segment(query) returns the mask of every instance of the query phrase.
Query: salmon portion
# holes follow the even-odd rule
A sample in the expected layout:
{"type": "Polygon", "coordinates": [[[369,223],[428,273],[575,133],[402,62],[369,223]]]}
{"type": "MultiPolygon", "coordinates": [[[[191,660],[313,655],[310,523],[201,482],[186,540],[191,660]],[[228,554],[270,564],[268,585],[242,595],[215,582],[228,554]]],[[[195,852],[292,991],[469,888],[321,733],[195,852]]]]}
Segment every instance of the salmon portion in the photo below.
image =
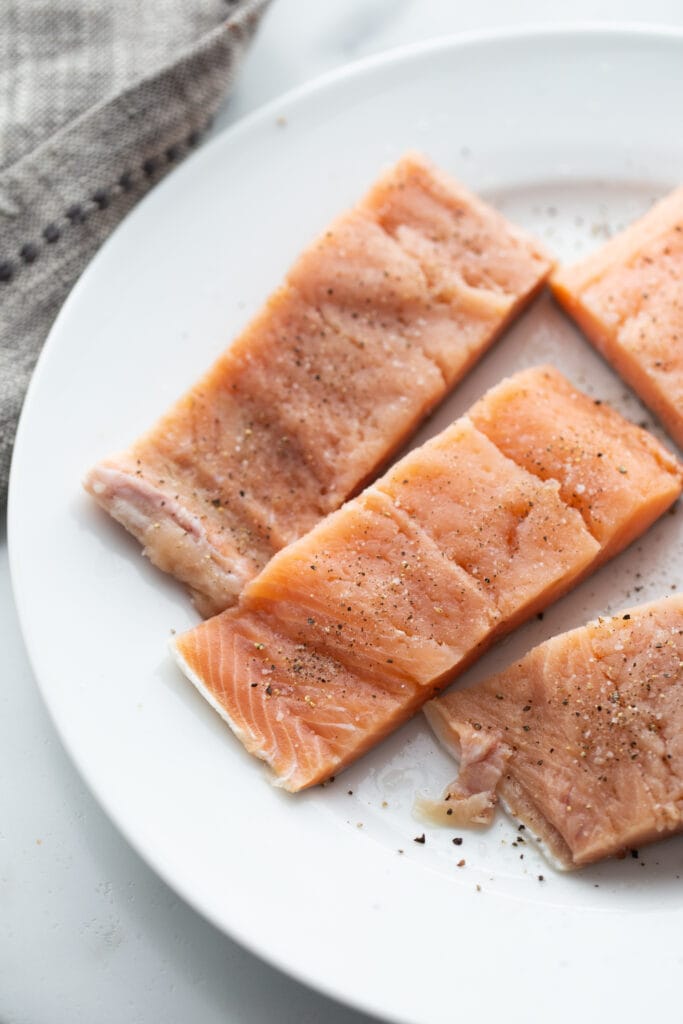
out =
{"type": "Polygon", "coordinates": [[[682,186],[657,204],[642,218],[587,258],[572,266],[559,269],[550,280],[554,294],[599,351],[658,417],[679,446],[683,448],[683,305],[680,294],[680,283],[683,276],[683,190],[682,186]]]}
{"type": "Polygon", "coordinates": [[[183,671],[231,728],[248,752],[267,762],[277,774],[279,785],[293,792],[330,777],[330,766],[346,762],[350,746],[357,758],[406,719],[406,705],[417,707],[418,686],[387,671],[380,684],[347,669],[341,662],[311,645],[303,645],[277,631],[265,617],[231,608],[181,638],[175,649],[183,671]],[[222,628],[211,627],[220,620],[222,628]]]}
{"type": "Polygon", "coordinates": [[[624,611],[553,638],[535,648],[510,668],[472,687],[448,694],[426,705],[424,710],[439,739],[458,757],[466,753],[465,778],[454,785],[445,806],[465,800],[494,803],[498,794],[511,814],[538,835],[563,867],[574,868],[617,854],[683,829],[683,597],[675,596],[624,611]]]}
{"type": "MultiPolygon", "coordinates": [[[[566,588],[569,577],[599,553],[599,545],[583,530],[580,516],[565,506],[556,480],[541,480],[502,453],[473,423],[468,414],[433,440],[410,454],[378,481],[376,486],[431,539],[448,562],[460,566],[477,584],[494,610],[494,623],[505,622],[509,628],[536,612],[566,588]]],[[[513,392],[515,379],[524,380],[524,373],[512,378],[513,392]]],[[[506,387],[505,382],[493,390],[494,394],[506,387]]]]}
{"type": "Polygon", "coordinates": [[[275,552],[299,537],[372,479],[422,420],[464,374],[544,282],[552,263],[536,243],[421,157],[409,155],[399,162],[358,206],[339,219],[297,260],[282,286],[205,376],[148,432],[123,453],[102,461],[88,475],[84,484],[97,501],[144,545],[144,553],[160,568],[188,584],[198,609],[206,616],[229,607],[275,552]]]}
{"type": "Polygon", "coordinates": [[[581,514],[590,532],[602,546],[601,559],[606,560],[622,550],[668,507],[678,495],[677,460],[648,432],[626,421],[610,407],[575,390],[555,368],[545,366],[518,375],[487,394],[470,412],[473,423],[506,455],[542,479],[558,481],[562,499],[581,514]]]}
{"type": "MultiPolygon", "coordinates": [[[[184,672],[228,722],[248,750],[271,765],[279,785],[293,791],[321,782],[354,760],[409,717],[504,633],[563,593],[601,561],[613,538],[595,539],[581,513],[563,498],[561,482],[539,475],[500,450],[466,415],[392,467],[383,477],[279,553],[243,590],[239,604],[174,640],[174,652],[184,672]]],[[[645,528],[657,513],[648,492],[663,491],[662,476],[668,476],[670,502],[681,492],[681,470],[653,440],[653,448],[636,448],[638,490],[612,522],[612,531],[623,536],[645,528]]],[[[539,428],[539,438],[574,421],[577,393],[558,374],[542,368],[521,373],[493,389],[484,401],[505,406],[538,378],[557,399],[545,409],[550,422],[539,428]]],[[[621,419],[623,439],[636,429],[621,419]]],[[[604,414],[595,408],[596,437],[604,414]]]]}
{"type": "Polygon", "coordinates": [[[414,156],[409,156],[400,164],[400,174],[384,176],[370,192],[361,208],[369,211],[388,234],[400,243],[403,249],[419,260],[426,277],[434,288],[446,296],[463,287],[495,295],[511,304],[517,294],[525,294],[534,288],[545,271],[547,255],[535,245],[531,246],[527,235],[507,221],[501,214],[459,185],[437,168],[414,156]]]}
{"type": "Polygon", "coordinates": [[[271,565],[249,585],[249,605],[298,643],[332,655],[353,670],[381,680],[387,675],[409,679],[419,686],[429,685],[468,655],[472,645],[488,635],[496,612],[478,582],[456,563],[449,561],[416,520],[407,516],[383,493],[372,486],[354,501],[325,520],[297,543],[291,557],[288,549],[276,555],[271,565]]]}

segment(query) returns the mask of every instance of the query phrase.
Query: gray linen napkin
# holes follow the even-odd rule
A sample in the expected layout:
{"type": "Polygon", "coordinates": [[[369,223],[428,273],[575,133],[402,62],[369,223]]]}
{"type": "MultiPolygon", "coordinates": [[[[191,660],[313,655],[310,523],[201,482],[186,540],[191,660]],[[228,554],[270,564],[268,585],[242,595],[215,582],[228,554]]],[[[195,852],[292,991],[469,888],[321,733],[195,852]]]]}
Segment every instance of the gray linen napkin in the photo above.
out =
{"type": "Polygon", "coordinates": [[[0,0],[0,506],[4,503],[16,423],[30,375],[51,323],[80,272],[110,232],[139,198],[196,145],[226,92],[268,0],[116,0],[116,4],[94,0],[0,0]]]}

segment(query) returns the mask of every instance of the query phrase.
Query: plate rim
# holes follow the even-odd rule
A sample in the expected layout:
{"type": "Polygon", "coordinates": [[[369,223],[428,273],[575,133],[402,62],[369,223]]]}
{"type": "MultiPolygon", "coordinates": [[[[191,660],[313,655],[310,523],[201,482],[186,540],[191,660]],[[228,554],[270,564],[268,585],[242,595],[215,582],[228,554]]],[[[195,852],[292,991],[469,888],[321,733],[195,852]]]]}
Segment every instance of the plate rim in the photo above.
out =
{"type": "Polygon", "coordinates": [[[683,27],[632,21],[616,24],[599,19],[570,23],[529,25],[453,33],[397,46],[339,66],[305,81],[266,102],[219,132],[151,189],[124,217],[83,270],[57,314],[44,343],[29,383],[19,420],[10,471],[7,507],[8,554],[11,585],[23,642],[36,686],[64,750],[87,788],[122,837],[149,868],[205,920],[260,959],[304,985],[358,1011],[381,1016],[381,1020],[409,1023],[407,1016],[389,1015],[373,998],[342,990],[340,985],[306,971],[294,955],[287,959],[263,944],[262,936],[229,924],[201,900],[184,881],[174,877],[171,866],[161,860],[129,825],[89,773],[87,762],[69,740],[43,674],[37,669],[38,657],[33,645],[28,643],[30,613],[22,582],[18,547],[20,503],[16,481],[34,401],[45,362],[58,342],[63,324],[89,284],[91,270],[140,210],[164,188],[167,181],[190,173],[198,162],[210,160],[214,149],[242,136],[279,113],[341,84],[392,65],[418,60],[431,54],[488,47],[506,42],[543,40],[581,43],[588,39],[610,43],[641,38],[683,46],[683,27]]]}

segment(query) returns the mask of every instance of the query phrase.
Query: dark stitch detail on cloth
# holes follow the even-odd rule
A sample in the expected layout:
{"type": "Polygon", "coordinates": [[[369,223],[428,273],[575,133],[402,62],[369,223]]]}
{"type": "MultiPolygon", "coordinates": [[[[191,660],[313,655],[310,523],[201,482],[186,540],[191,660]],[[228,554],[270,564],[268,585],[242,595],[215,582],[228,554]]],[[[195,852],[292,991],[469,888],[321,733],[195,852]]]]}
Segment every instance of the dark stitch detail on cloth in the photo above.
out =
{"type": "MultiPolygon", "coordinates": [[[[75,202],[64,211],[64,219],[74,226],[84,223],[87,219],[90,212],[106,209],[110,204],[114,195],[118,192],[122,194],[133,190],[136,183],[135,175],[130,171],[125,171],[119,177],[116,183],[109,188],[98,188],[92,194],[90,202],[94,205],[75,202]]],[[[146,158],[139,168],[147,178],[152,178],[162,165],[164,157],[168,163],[172,163],[178,159],[184,148],[191,149],[197,145],[202,135],[211,127],[214,117],[210,117],[200,128],[192,130],[184,140],[169,145],[162,154],[146,158]]],[[[23,263],[29,265],[35,262],[40,254],[40,247],[32,242],[26,242],[19,251],[19,256],[23,263]]],[[[62,237],[62,230],[57,223],[52,222],[43,229],[42,236],[46,243],[54,244],[62,237]]],[[[0,261],[0,283],[9,283],[15,276],[17,268],[11,260],[0,261]]]]}
{"type": "Polygon", "coordinates": [[[84,222],[86,218],[86,213],[81,204],[79,203],[73,203],[66,211],[66,216],[72,224],[79,224],[84,222]]]}
{"type": "Polygon", "coordinates": [[[33,243],[25,243],[20,250],[20,256],[24,263],[29,264],[33,263],[37,258],[39,254],[39,248],[33,243]]]}

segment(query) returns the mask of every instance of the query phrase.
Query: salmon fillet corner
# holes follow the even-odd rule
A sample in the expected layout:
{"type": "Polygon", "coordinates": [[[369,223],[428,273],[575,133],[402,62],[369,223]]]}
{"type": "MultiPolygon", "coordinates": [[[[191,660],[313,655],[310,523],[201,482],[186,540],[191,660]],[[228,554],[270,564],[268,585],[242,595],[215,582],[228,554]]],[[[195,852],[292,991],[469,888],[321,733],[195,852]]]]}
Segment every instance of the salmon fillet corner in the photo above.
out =
{"type": "Polygon", "coordinates": [[[208,616],[229,606],[274,553],[303,534],[372,478],[543,284],[552,263],[539,246],[492,209],[418,155],[408,155],[384,176],[357,206],[334,223],[300,257],[265,306],[202,379],[147,433],[126,451],[101,462],[86,477],[85,486],[101,506],[137,538],[154,564],[187,584],[200,611],[208,616]]]}
{"type": "Polygon", "coordinates": [[[683,830],[683,597],[675,596],[621,612],[547,640],[505,671],[464,690],[455,691],[425,705],[426,716],[443,745],[464,762],[457,783],[448,790],[442,809],[476,801],[492,808],[498,795],[509,812],[543,841],[546,849],[562,868],[575,868],[683,830]]]}
{"type": "Polygon", "coordinates": [[[550,280],[554,294],[599,351],[658,417],[679,447],[683,447],[683,303],[681,299],[681,282],[683,278],[683,187],[679,187],[657,204],[643,217],[591,255],[572,266],[558,269],[550,280]]]}

